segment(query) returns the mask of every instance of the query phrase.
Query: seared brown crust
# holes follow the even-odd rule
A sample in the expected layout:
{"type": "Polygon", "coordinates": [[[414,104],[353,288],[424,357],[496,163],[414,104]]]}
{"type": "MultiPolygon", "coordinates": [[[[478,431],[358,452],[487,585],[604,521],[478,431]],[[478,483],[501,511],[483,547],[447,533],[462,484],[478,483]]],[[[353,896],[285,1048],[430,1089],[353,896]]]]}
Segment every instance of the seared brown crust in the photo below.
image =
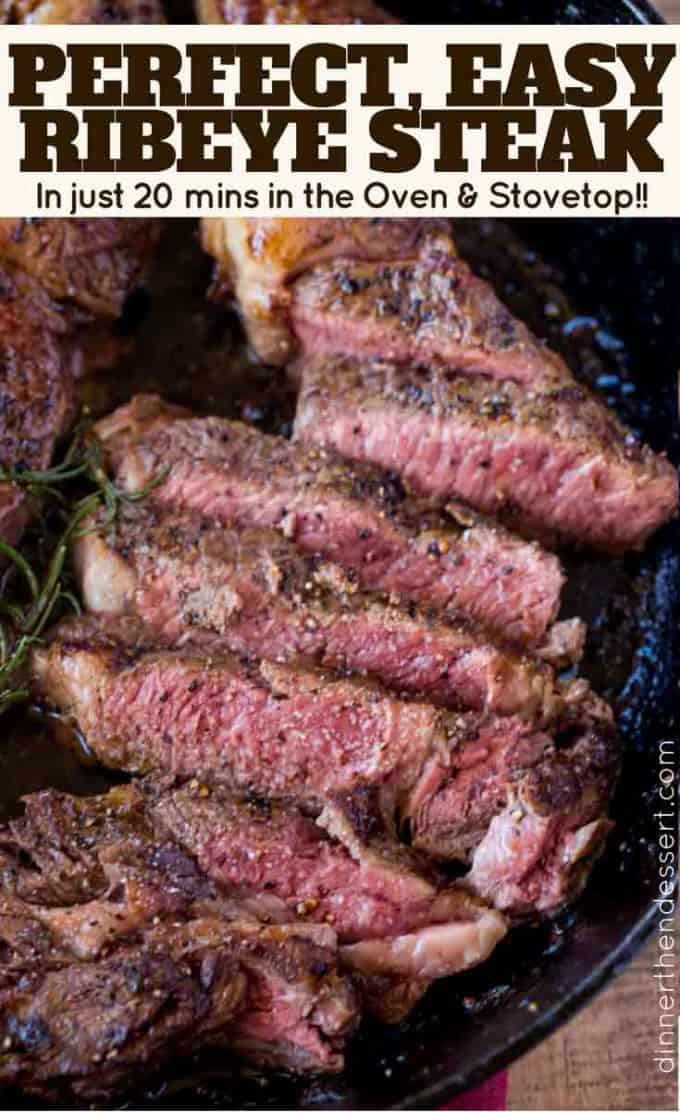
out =
{"type": "Polygon", "coordinates": [[[297,1070],[338,1070],[342,1064],[342,1044],[357,1023],[357,997],[351,985],[337,972],[335,935],[329,927],[287,922],[267,926],[269,911],[256,903],[224,899],[163,825],[156,825],[145,794],[135,785],[125,785],[99,798],[80,800],[50,790],[28,797],[26,815],[0,831],[0,940],[4,949],[0,982],[0,1081],[16,1083],[52,1099],[59,1093],[88,1101],[131,1086],[176,1058],[211,1044],[226,1047],[259,1063],[297,1070]]]}
{"type": "MultiPolygon", "coordinates": [[[[213,1029],[227,1027],[240,1005],[247,983],[236,961],[221,947],[219,938],[187,955],[176,953],[182,930],[157,938],[153,947],[129,944],[95,963],[79,963],[26,947],[24,963],[16,962],[12,982],[0,988],[0,1034],[5,1048],[0,1056],[0,1080],[52,1101],[58,1095],[88,1102],[109,1100],[113,1092],[126,1089],[139,1080],[146,1082],[165,1064],[209,1039],[213,1029]]],[[[43,945],[52,948],[47,932],[43,945]]]]}
{"type": "MultiPolygon", "coordinates": [[[[65,430],[74,410],[74,381],[79,372],[79,359],[76,350],[69,350],[65,339],[66,325],[60,310],[39,284],[19,270],[0,266],[0,465],[4,468],[42,469],[49,464],[57,436],[65,430]]],[[[24,528],[28,515],[28,507],[22,491],[13,485],[0,481],[0,537],[14,545],[24,528]]]]}
{"type": "Polygon", "coordinates": [[[377,361],[369,363],[339,358],[321,363],[308,362],[301,371],[304,380],[297,411],[295,435],[305,443],[398,471],[411,489],[445,504],[449,497],[463,498],[482,511],[498,514],[506,522],[546,541],[581,541],[612,552],[642,547],[652,532],[678,512],[678,480],[670,461],[639,442],[603,404],[576,381],[526,388],[512,382],[493,383],[459,374],[456,368],[406,367],[377,361]]]}

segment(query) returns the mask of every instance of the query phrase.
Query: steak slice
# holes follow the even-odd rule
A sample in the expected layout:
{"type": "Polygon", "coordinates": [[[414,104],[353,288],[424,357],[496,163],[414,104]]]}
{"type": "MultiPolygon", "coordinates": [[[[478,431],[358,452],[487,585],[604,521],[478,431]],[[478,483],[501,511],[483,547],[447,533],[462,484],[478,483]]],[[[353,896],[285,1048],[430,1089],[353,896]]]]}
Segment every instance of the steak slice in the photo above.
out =
{"type": "MultiPolygon", "coordinates": [[[[25,966],[16,961],[11,977],[0,978],[0,1026],[7,1049],[0,1058],[0,1081],[41,1093],[72,1092],[81,1099],[99,1097],[147,1080],[165,1066],[210,1046],[225,1048],[256,1065],[299,1072],[338,1072],[343,1066],[342,1046],[358,1020],[357,997],[350,980],[335,973],[335,955],[330,928],[278,924],[274,927],[225,919],[217,914],[199,911],[187,921],[151,926],[141,942],[124,941],[95,961],[83,962],[56,952],[50,934],[39,937],[43,947],[51,949],[49,959],[39,950],[29,951],[25,966]]],[[[0,919],[0,935],[6,943],[4,915],[0,919]]],[[[13,927],[16,931],[17,912],[12,908],[13,927]]]]}
{"type": "Polygon", "coordinates": [[[344,1045],[359,1023],[359,996],[350,978],[338,970],[337,937],[329,926],[317,924],[278,923],[267,926],[252,921],[196,918],[191,925],[192,939],[187,951],[216,936],[220,945],[235,955],[247,978],[245,1006],[229,1029],[212,1042],[223,1046],[257,1066],[299,1073],[338,1073],[344,1068],[344,1045]]]}
{"type": "MultiPolygon", "coordinates": [[[[279,365],[286,363],[297,351],[297,341],[291,330],[291,306],[295,279],[311,268],[335,259],[390,260],[417,259],[424,235],[448,228],[448,222],[434,219],[386,219],[246,217],[204,218],[201,223],[202,246],[217,262],[212,294],[217,300],[234,299],[242,318],[251,345],[259,358],[268,363],[279,365]]],[[[214,0],[206,0],[205,9],[214,0]]],[[[202,22],[220,22],[214,18],[202,22]]]]}
{"type": "Polygon", "coordinates": [[[154,501],[197,511],[227,525],[280,528],[305,554],[324,556],[356,574],[360,587],[411,600],[479,621],[504,638],[540,647],[557,612],[564,577],[558,559],[455,506],[451,515],[407,498],[399,478],[264,434],[245,425],[216,418],[195,419],[151,396],[140,396],[97,425],[118,482],[128,489],[139,489],[169,464],[169,477],[149,495],[154,501]]]}
{"type": "MultiPolygon", "coordinates": [[[[550,733],[517,716],[459,714],[389,697],[380,688],[281,665],[244,663],[226,655],[198,659],[187,652],[146,652],[130,647],[135,632],[116,626],[117,642],[88,619],[62,624],[52,645],[33,652],[37,691],[76,721],[94,752],[106,764],[134,771],[168,771],[235,791],[297,804],[314,816],[337,797],[371,793],[386,828],[408,829],[414,846],[440,859],[469,861],[496,818],[522,788],[523,779],[539,766],[546,777],[558,753],[572,754],[581,739],[586,758],[592,752],[593,776],[578,778],[584,787],[584,805],[576,813],[587,823],[604,817],[616,770],[617,748],[610,710],[578,680],[568,691],[563,714],[550,733]]],[[[512,859],[523,870],[526,856],[520,842],[512,859]]]]}
{"type": "Polygon", "coordinates": [[[160,232],[160,222],[135,219],[109,219],[13,218],[0,220],[0,258],[18,267],[33,278],[51,297],[70,304],[95,317],[114,319],[120,316],[125,299],[144,277],[160,232]]]}
{"type": "Polygon", "coordinates": [[[316,812],[322,808],[328,794],[370,784],[382,790],[393,813],[396,797],[406,797],[438,750],[446,760],[448,714],[424,703],[405,703],[375,687],[348,679],[330,679],[319,672],[276,664],[243,661],[225,652],[202,656],[191,650],[146,652],[135,645],[134,630],[115,625],[115,639],[91,620],[61,623],[50,646],[36,649],[33,660],[38,691],[75,718],[95,753],[108,765],[134,772],[169,771],[233,789],[301,803],[316,812]]]}
{"type": "MultiPolygon", "coordinates": [[[[570,725],[568,712],[553,747],[536,760],[524,760],[521,774],[504,777],[502,763],[491,756],[485,790],[487,808],[493,797],[494,816],[471,853],[471,868],[464,881],[471,891],[514,915],[550,911],[571,899],[581,890],[613,824],[607,814],[607,805],[616,785],[620,763],[620,745],[600,699],[590,693],[576,693],[570,725]]],[[[477,784],[471,793],[469,785],[461,784],[468,799],[474,798],[474,807],[481,807],[477,784]]]]}
{"type": "MultiPolygon", "coordinates": [[[[350,849],[325,835],[318,824],[296,811],[267,804],[242,803],[193,784],[162,794],[152,810],[173,837],[192,852],[207,875],[219,883],[239,892],[276,895],[292,913],[307,922],[330,923],[339,937],[341,962],[362,974],[371,1009],[391,1022],[404,1015],[394,1011],[395,991],[385,999],[383,977],[394,981],[403,1000],[403,980],[410,982],[409,1003],[435,979],[461,971],[486,959],[507,931],[503,918],[455,887],[428,873],[414,853],[379,834],[351,829],[350,849]],[[381,994],[370,990],[374,977],[381,977],[381,994]]],[[[345,821],[337,822],[335,805],[328,805],[319,821],[346,838],[345,821]]]]}
{"type": "Polygon", "coordinates": [[[330,362],[308,362],[303,369],[304,380],[296,415],[295,436],[300,442],[398,472],[409,488],[442,504],[452,497],[462,498],[481,511],[497,514],[515,527],[553,542],[580,542],[611,552],[641,548],[652,533],[678,512],[678,480],[670,461],[640,444],[584,386],[574,384],[529,391],[511,382],[491,384],[460,375],[457,370],[397,366],[389,363],[363,364],[349,358],[330,362]]]}
{"type": "MultiPolygon", "coordinates": [[[[17,269],[0,266],[0,468],[40,470],[49,465],[57,438],[65,429],[74,409],[74,381],[79,372],[78,354],[68,348],[65,337],[66,325],[59,310],[38,284],[17,269]]],[[[30,507],[24,491],[17,485],[0,480],[0,538],[13,545],[18,541],[30,515],[30,507]]]]}
{"type": "MultiPolygon", "coordinates": [[[[404,1015],[395,1012],[395,1002],[417,999],[433,978],[448,975],[486,958],[506,930],[505,920],[463,889],[449,887],[412,852],[388,840],[380,831],[378,817],[336,804],[327,806],[322,822],[348,840],[351,852],[303,815],[290,809],[243,803],[193,782],[182,787],[161,778],[113,789],[106,796],[81,800],[49,790],[27,798],[25,817],[13,823],[4,847],[21,856],[21,867],[14,866],[12,896],[30,903],[31,913],[69,953],[83,961],[96,961],[114,946],[160,922],[181,925],[187,914],[223,918],[238,935],[232,945],[237,959],[265,993],[299,992],[289,967],[296,952],[325,944],[330,927],[348,947],[345,965],[360,971],[371,1010],[392,1021],[404,1015]],[[290,941],[282,967],[270,939],[255,922],[257,945],[246,945],[254,929],[246,924],[259,915],[277,921],[290,941]],[[362,971],[362,952],[352,944],[371,939],[370,959],[362,971]],[[381,939],[385,939],[380,969],[380,997],[374,987],[381,939]],[[398,960],[390,970],[388,957],[396,949],[398,960]],[[386,977],[394,983],[390,995],[385,994],[386,977]],[[406,948],[412,943],[411,964],[407,965],[406,948]]],[[[264,1004],[255,1009],[249,989],[249,1004],[237,1021],[245,1043],[263,1021],[264,1004]]],[[[301,1027],[296,1042],[299,1054],[315,1035],[301,1027]]],[[[268,1050],[261,1037],[263,1056],[281,1055],[278,1038],[268,1050]]],[[[274,1011],[281,1031],[286,1029],[278,1006],[274,1011]]],[[[331,1001],[324,995],[322,1012],[331,1001]]]]}
{"type": "Polygon", "coordinates": [[[432,366],[456,367],[460,374],[483,375],[495,380],[511,379],[525,385],[574,383],[564,361],[533,336],[499,300],[490,284],[474,275],[467,264],[457,256],[450,236],[441,233],[424,236],[417,259],[407,258],[396,261],[337,258],[309,270],[294,282],[290,312],[291,325],[303,354],[320,361],[339,354],[358,359],[376,358],[401,364],[416,362],[432,366]]]}
{"type": "Polygon", "coordinates": [[[469,733],[466,745],[455,750],[446,779],[435,785],[430,781],[421,799],[412,796],[410,807],[414,846],[436,858],[470,860],[472,865],[465,882],[482,898],[513,914],[558,907],[580,886],[594,855],[586,855],[585,846],[600,847],[611,825],[606,812],[618,776],[620,749],[610,709],[580,681],[575,682],[561,722],[552,734],[480,730],[477,737],[469,733]]]}
{"type": "Polygon", "coordinates": [[[86,609],[103,616],[137,615],[144,623],[153,642],[163,646],[200,640],[202,632],[234,653],[290,663],[302,658],[319,666],[368,675],[399,691],[408,692],[455,709],[488,709],[501,713],[523,713],[548,719],[559,709],[560,698],[551,668],[506,646],[494,645],[479,629],[410,607],[384,604],[380,599],[357,592],[356,585],[336,564],[300,554],[292,543],[275,530],[228,530],[192,512],[178,513],[145,505],[133,507],[102,532],[93,523],[75,546],[75,565],[86,609]]]}
{"type": "Polygon", "coordinates": [[[336,934],[326,925],[284,922],[269,926],[271,907],[263,907],[264,924],[257,903],[224,899],[183,848],[158,825],[148,807],[148,794],[132,783],[112,790],[107,795],[83,800],[48,791],[27,798],[27,815],[0,832],[3,880],[0,890],[0,931],[5,959],[0,977],[0,1007],[7,1036],[0,1064],[0,1078],[42,1091],[53,1085],[83,1095],[125,1085],[174,1058],[210,1044],[228,1047],[258,1063],[299,1070],[336,1070],[342,1067],[342,1044],[358,1020],[356,995],[349,981],[336,972],[336,934]],[[96,928],[98,919],[108,924],[101,947],[83,947],[82,942],[96,928]],[[164,905],[146,899],[144,894],[165,887],[164,905]],[[110,978],[109,1014],[102,988],[110,978]],[[64,1000],[70,1005],[69,1022],[64,1022],[64,1000]]]}
{"type": "Polygon", "coordinates": [[[515,915],[552,911],[575,897],[582,889],[613,825],[606,812],[606,802],[613,789],[617,766],[611,749],[602,745],[601,738],[585,734],[568,755],[556,754],[529,771],[521,781],[510,789],[505,807],[493,818],[485,835],[473,853],[471,869],[464,880],[469,889],[497,907],[515,915]]]}

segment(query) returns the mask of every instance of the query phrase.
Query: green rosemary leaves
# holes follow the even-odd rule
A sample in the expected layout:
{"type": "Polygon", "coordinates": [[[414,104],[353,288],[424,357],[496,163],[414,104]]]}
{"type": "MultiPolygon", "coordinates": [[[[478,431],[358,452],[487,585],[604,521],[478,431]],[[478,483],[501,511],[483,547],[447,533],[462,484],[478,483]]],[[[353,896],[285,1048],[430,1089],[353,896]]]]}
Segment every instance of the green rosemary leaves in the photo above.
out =
{"type": "Polygon", "coordinates": [[[0,468],[0,481],[20,486],[30,498],[50,499],[56,503],[51,534],[39,559],[40,567],[34,567],[27,555],[0,539],[0,560],[8,565],[0,582],[0,715],[10,707],[28,699],[29,693],[25,667],[31,647],[41,636],[47,624],[68,606],[79,612],[79,603],[70,586],[67,564],[69,545],[79,534],[85,521],[103,505],[107,510],[100,525],[106,527],[114,521],[121,504],[139,502],[166,479],[169,469],[165,468],[141,490],[130,492],[119,489],[110,479],[105,468],[101,443],[92,432],[89,423],[85,418],[78,426],[62,460],[50,468],[39,470],[0,468]]]}

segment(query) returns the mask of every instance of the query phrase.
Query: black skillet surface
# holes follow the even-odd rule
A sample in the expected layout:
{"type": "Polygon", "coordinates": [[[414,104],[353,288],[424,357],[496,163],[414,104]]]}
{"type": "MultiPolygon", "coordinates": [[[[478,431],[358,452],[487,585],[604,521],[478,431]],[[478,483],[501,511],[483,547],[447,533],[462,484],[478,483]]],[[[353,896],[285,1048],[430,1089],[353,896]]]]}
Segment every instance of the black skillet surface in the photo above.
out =
{"type": "MultiPolygon", "coordinates": [[[[677,737],[680,718],[680,525],[664,528],[644,554],[617,561],[571,556],[565,613],[580,613],[592,623],[583,672],[615,702],[625,748],[622,780],[614,807],[618,826],[579,903],[552,922],[517,929],[482,969],[436,986],[408,1022],[393,1030],[366,1023],[349,1051],[346,1071],[340,1078],[310,1083],[240,1074],[223,1056],[185,1065],[150,1091],[133,1095],[129,1108],[325,1109],[435,1108],[456,1093],[482,1081],[548,1034],[624,966],[643,940],[656,928],[658,772],[660,742],[677,737]]],[[[511,306],[566,354],[577,373],[596,384],[636,432],[680,463],[676,378],[680,362],[677,292],[680,282],[680,221],[568,221],[521,221],[511,233],[501,224],[469,221],[458,226],[462,247],[479,271],[487,271],[511,306]]],[[[135,352],[93,396],[93,402],[109,406],[135,390],[173,384],[170,395],[207,410],[226,411],[285,432],[291,404],[284,387],[246,364],[229,320],[204,308],[206,264],[200,259],[189,222],[178,221],[170,232],[153,287],[152,311],[139,330],[135,352]],[[227,358],[235,369],[225,393],[223,371],[227,358]],[[165,324],[182,317],[181,328],[165,324]]],[[[39,725],[18,720],[0,751],[0,811],[10,813],[21,793],[50,783],[80,791],[100,790],[106,779],[58,751],[39,725]]],[[[586,4],[464,1],[418,9],[431,22],[631,22],[657,18],[644,4],[591,2],[586,4]]],[[[19,1107],[13,1096],[4,1107],[19,1107]]]]}

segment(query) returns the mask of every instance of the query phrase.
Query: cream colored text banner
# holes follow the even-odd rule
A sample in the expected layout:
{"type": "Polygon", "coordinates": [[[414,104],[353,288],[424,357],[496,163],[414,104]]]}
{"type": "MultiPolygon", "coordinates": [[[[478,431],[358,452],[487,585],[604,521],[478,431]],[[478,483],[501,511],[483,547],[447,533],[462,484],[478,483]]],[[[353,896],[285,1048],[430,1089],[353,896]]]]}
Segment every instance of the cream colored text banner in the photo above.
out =
{"type": "Polygon", "coordinates": [[[475,27],[471,26],[289,27],[9,27],[0,28],[0,214],[4,216],[164,215],[419,216],[680,216],[680,30],[675,27],[475,27]]]}

